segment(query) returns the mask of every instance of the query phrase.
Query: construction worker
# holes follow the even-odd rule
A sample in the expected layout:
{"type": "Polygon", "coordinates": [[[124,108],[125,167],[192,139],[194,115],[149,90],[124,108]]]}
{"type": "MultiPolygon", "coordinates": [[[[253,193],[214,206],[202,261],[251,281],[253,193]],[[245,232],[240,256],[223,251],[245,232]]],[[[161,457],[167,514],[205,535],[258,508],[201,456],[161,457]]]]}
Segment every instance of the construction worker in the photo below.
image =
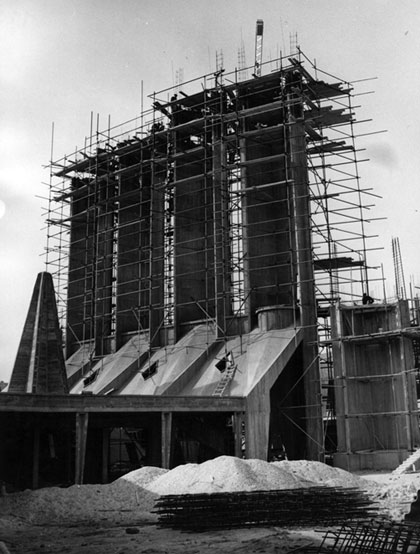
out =
{"type": "Polygon", "coordinates": [[[362,300],[363,305],[370,304],[372,304],[374,301],[374,299],[365,293],[363,293],[362,300]]]}

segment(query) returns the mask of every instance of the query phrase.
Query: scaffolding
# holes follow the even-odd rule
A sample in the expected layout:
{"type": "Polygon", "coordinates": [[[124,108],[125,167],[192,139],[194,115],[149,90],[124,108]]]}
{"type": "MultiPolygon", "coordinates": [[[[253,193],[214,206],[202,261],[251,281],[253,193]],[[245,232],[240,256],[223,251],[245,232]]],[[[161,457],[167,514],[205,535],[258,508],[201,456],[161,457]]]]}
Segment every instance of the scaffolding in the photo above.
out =
{"type": "Polygon", "coordinates": [[[392,251],[394,267],[396,297],[399,299],[407,299],[406,285],[405,282],[403,265],[400,247],[399,238],[394,236],[392,239],[392,251]]]}
{"type": "Polygon", "coordinates": [[[46,267],[54,277],[67,358],[83,345],[93,345],[95,360],[116,350],[138,332],[147,334],[151,351],[160,344],[174,344],[191,324],[204,318],[215,326],[220,340],[249,332],[256,324],[256,310],[262,306],[285,305],[312,311],[303,325],[318,333],[319,343],[303,374],[321,361],[321,384],[326,392],[332,380],[329,309],[337,300],[358,301],[369,291],[368,241],[366,212],[372,207],[373,192],[361,186],[358,163],[364,161],[356,144],[355,95],[351,84],[320,71],[299,50],[294,54],[274,60],[276,70],[269,73],[267,64],[260,65],[261,76],[245,79],[252,68],[244,68],[244,51],[240,52],[240,71],[225,73],[221,51],[217,56],[217,72],[184,83],[178,71],[176,87],[149,95],[151,107],[129,122],[100,131],[99,116],[80,150],[50,163],[49,202],[46,211],[47,228],[46,267]],[[297,174],[303,181],[297,186],[297,174]]]}

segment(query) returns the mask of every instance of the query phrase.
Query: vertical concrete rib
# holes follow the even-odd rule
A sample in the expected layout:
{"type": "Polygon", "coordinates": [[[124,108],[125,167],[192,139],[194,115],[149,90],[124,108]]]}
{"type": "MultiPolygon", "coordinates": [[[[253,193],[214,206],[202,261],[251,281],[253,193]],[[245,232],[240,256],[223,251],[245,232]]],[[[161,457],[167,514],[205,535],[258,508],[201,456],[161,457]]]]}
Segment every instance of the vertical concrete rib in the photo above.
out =
{"type": "Polygon", "coordinates": [[[292,185],[292,198],[298,281],[301,321],[304,333],[303,350],[303,363],[306,419],[307,447],[307,459],[323,460],[323,437],[320,382],[317,341],[318,341],[314,275],[311,236],[309,193],[306,152],[305,132],[303,119],[296,119],[293,115],[289,115],[291,168],[293,181],[292,185]]]}

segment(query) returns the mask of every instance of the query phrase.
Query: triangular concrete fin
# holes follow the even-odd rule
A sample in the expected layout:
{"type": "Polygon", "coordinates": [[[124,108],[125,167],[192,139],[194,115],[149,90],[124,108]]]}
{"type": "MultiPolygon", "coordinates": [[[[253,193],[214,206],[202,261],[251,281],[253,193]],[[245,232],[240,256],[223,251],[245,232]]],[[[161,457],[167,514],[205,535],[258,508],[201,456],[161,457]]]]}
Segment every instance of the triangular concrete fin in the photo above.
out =
{"type": "Polygon", "coordinates": [[[30,393],[47,394],[54,393],[59,394],[68,393],[68,389],[63,352],[62,339],[58,318],[53,282],[51,274],[43,272],[38,275],[30,304],[8,390],[11,393],[30,393]]]}

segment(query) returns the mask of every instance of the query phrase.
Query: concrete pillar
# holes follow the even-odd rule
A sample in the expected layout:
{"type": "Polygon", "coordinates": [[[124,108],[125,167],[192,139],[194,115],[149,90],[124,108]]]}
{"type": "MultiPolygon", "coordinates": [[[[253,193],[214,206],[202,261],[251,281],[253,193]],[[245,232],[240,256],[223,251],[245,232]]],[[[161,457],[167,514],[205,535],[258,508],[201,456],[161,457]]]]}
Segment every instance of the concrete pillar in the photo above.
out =
{"type": "Polygon", "coordinates": [[[103,428],[102,431],[102,483],[108,483],[109,477],[108,469],[109,463],[109,452],[110,432],[109,428],[103,428]]]}
{"type": "Polygon", "coordinates": [[[83,484],[85,462],[86,452],[86,448],[88,425],[88,413],[76,413],[76,448],[75,471],[75,484],[83,484]]]}
{"type": "Polygon", "coordinates": [[[39,486],[39,468],[40,446],[40,425],[38,420],[36,420],[33,433],[33,452],[32,475],[32,489],[37,489],[39,486]]]}
{"type": "Polygon", "coordinates": [[[261,459],[267,461],[268,457],[270,422],[270,397],[269,392],[264,385],[260,385],[256,386],[247,398],[247,402],[245,422],[245,451],[247,459],[261,459]]]}
{"type": "Polygon", "coordinates": [[[173,416],[172,412],[162,412],[161,417],[161,435],[162,467],[166,469],[170,469],[171,454],[172,440],[172,422],[173,416]]]}
{"type": "Polygon", "coordinates": [[[245,425],[245,416],[244,412],[235,412],[233,415],[233,423],[234,445],[234,456],[241,458],[243,454],[242,446],[242,442],[244,437],[245,425]]]}
{"type": "Polygon", "coordinates": [[[307,442],[307,459],[322,461],[324,456],[323,447],[323,434],[320,379],[318,357],[318,343],[317,320],[311,235],[309,188],[307,168],[306,143],[303,118],[295,119],[293,115],[289,115],[289,129],[292,178],[293,182],[291,186],[292,214],[296,247],[296,261],[298,277],[298,290],[301,313],[301,325],[304,331],[303,348],[303,364],[304,380],[307,442]]]}

